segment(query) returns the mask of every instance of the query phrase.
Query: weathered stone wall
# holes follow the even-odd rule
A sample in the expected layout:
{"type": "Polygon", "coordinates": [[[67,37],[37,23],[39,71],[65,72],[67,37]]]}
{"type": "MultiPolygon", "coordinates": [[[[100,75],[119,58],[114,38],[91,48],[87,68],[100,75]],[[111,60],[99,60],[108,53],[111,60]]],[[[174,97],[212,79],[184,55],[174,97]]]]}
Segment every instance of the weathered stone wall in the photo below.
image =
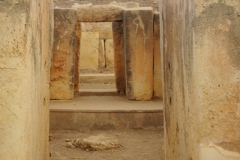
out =
{"type": "Polygon", "coordinates": [[[163,13],[160,24],[163,24],[161,31],[161,44],[164,71],[164,88],[165,120],[166,160],[186,160],[184,159],[195,160],[220,159],[225,160],[235,160],[240,159],[239,139],[240,123],[239,113],[240,93],[240,47],[240,21],[239,17],[240,11],[240,1],[229,0],[225,1],[212,0],[212,1],[199,0],[191,1],[183,0],[179,1],[171,0],[160,0],[160,12],[163,13]]]}
{"type": "Polygon", "coordinates": [[[45,160],[49,159],[49,148],[48,144],[49,134],[49,82],[52,41],[52,3],[48,0],[35,1],[27,0],[17,0],[13,1],[0,1],[0,37],[1,41],[0,46],[0,89],[1,87],[0,97],[0,160],[29,160],[33,159],[38,160],[45,160]]]}

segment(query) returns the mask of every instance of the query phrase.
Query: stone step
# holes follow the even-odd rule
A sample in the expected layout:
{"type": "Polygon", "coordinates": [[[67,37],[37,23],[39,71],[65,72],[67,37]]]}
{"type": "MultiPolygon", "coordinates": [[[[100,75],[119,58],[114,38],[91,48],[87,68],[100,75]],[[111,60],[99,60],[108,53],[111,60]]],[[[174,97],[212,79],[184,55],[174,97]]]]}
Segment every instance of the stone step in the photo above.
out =
{"type": "Polygon", "coordinates": [[[80,130],[84,129],[93,130],[102,130],[125,129],[153,128],[158,128],[163,126],[163,104],[161,100],[143,101],[130,101],[124,96],[100,96],[102,97],[94,96],[87,97],[85,96],[77,96],[72,100],[67,101],[59,100],[51,101],[50,106],[50,130],[80,130]]]}
{"type": "Polygon", "coordinates": [[[118,96],[121,94],[119,93],[118,93],[116,89],[81,89],[77,94],[77,95],[82,96],[118,96]]]}
{"type": "Polygon", "coordinates": [[[88,73],[89,74],[84,73],[86,74],[80,74],[80,83],[104,83],[106,84],[111,83],[115,83],[115,74],[113,73],[101,74],[103,73],[92,73],[94,74],[88,73]]]}

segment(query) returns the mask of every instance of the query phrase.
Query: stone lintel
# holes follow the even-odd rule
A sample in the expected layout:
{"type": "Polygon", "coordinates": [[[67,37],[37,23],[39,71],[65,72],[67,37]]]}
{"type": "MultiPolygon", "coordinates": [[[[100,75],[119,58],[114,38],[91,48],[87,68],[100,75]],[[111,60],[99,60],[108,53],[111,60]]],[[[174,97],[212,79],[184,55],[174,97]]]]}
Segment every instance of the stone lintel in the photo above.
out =
{"type": "Polygon", "coordinates": [[[119,6],[111,5],[98,5],[94,6],[90,5],[82,5],[77,8],[77,20],[80,22],[108,22],[117,21],[121,21],[122,19],[123,8],[119,6]]]}

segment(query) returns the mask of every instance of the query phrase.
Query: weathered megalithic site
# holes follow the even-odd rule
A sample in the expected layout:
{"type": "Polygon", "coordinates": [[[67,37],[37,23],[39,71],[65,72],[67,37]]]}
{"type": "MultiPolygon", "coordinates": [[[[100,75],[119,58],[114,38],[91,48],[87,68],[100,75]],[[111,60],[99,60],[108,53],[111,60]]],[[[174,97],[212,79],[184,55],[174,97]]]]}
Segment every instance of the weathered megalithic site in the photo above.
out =
{"type": "Polygon", "coordinates": [[[136,0],[132,1],[118,0],[89,0],[83,1],[53,0],[0,0],[0,149],[0,160],[46,160],[69,159],[146,160],[240,160],[240,0],[177,0],[136,0]]]}

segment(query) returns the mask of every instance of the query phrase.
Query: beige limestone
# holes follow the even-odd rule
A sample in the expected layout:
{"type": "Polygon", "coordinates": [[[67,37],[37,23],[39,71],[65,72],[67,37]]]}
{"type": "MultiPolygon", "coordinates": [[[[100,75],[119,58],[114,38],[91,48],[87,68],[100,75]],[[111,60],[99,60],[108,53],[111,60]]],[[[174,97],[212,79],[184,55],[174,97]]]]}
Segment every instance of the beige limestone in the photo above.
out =
{"type": "Polygon", "coordinates": [[[102,39],[112,39],[112,22],[82,22],[81,24],[82,32],[98,32],[99,34],[99,38],[102,39]]]}
{"type": "Polygon", "coordinates": [[[67,147],[72,148],[79,148],[83,150],[91,151],[106,150],[110,150],[119,148],[123,147],[119,141],[115,138],[110,136],[104,135],[97,135],[95,136],[91,136],[83,139],[77,138],[79,139],[72,140],[69,142],[68,143],[67,147]]]}
{"type": "Polygon", "coordinates": [[[162,65],[160,51],[160,28],[159,17],[159,13],[155,13],[157,14],[154,14],[154,57],[154,75],[153,79],[154,91],[154,97],[162,98],[163,97],[162,90],[162,65]]]}
{"type": "Polygon", "coordinates": [[[99,53],[98,57],[99,55],[98,62],[98,69],[101,69],[106,67],[105,52],[105,41],[103,39],[99,39],[99,46],[98,51],[99,49],[99,53]]]}
{"type": "Polygon", "coordinates": [[[114,66],[114,55],[113,40],[111,39],[107,39],[105,42],[106,59],[106,67],[109,68],[113,68],[114,66]]]}
{"type": "Polygon", "coordinates": [[[99,34],[96,32],[82,32],[81,37],[81,42],[80,55],[80,59],[79,63],[80,69],[98,69],[98,65],[99,49],[98,51],[99,43],[99,34]]]}
{"type": "Polygon", "coordinates": [[[239,143],[234,143],[240,140],[240,121],[239,117],[240,87],[240,44],[239,15],[240,1],[208,1],[202,0],[188,1],[162,0],[160,4],[160,15],[164,15],[159,23],[163,25],[161,29],[161,49],[163,54],[164,80],[164,88],[165,122],[166,160],[175,160],[190,159],[194,160],[217,159],[223,160],[234,159],[240,159],[239,155],[240,151],[239,147],[239,143]]]}
{"type": "Polygon", "coordinates": [[[50,95],[51,99],[72,99],[74,94],[74,77],[75,73],[74,73],[76,49],[76,11],[72,9],[54,9],[54,37],[53,56],[51,70],[51,74],[50,95]]]}
{"type": "Polygon", "coordinates": [[[112,25],[113,35],[113,39],[114,57],[114,68],[115,74],[116,88],[118,92],[124,92],[125,94],[126,86],[125,69],[125,63],[124,48],[123,27],[123,23],[121,22],[113,22],[112,25]]]}
{"type": "Polygon", "coordinates": [[[153,36],[153,12],[151,7],[147,7],[145,8],[140,8],[128,9],[124,10],[124,41],[125,45],[126,65],[126,92],[128,99],[137,100],[151,100],[153,95],[153,49],[154,45],[153,36]]]}
{"type": "Polygon", "coordinates": [[[49,147],[48,143],[49,131],[49,85],[50,65],[52,42],[52,21],[52,2],[47,0],[37,1],[24,0],[26,1],[0,1],[0,32],[1,38],[0,49],[0,89],[1,87],[0,97],[0,160],[29,160],[33,159],[38,160],[49,160],[49,147]]]}
{"type": "Polygon", "coordinates": [[[79,73],[80,75],[79,70],[79,57],[80,47],[81,31],[81,23],[77,23],[76,26],[76,42],[75,46],[76,44],[75,57],[75,65],[74,70],[75,68],[74,83],[74,90],[75,92],[79,91],[79,73]]]}
{"type": "Polygon", "coordinates": [[[118,21],[122,20],[122,16],[123,8],[119,6],[111,5],[98,5],[94,6],[90,5],[82,5],[77,8],[77,12],[78,18],[76,19],[80,22],[107,22],[118,21]]]}

